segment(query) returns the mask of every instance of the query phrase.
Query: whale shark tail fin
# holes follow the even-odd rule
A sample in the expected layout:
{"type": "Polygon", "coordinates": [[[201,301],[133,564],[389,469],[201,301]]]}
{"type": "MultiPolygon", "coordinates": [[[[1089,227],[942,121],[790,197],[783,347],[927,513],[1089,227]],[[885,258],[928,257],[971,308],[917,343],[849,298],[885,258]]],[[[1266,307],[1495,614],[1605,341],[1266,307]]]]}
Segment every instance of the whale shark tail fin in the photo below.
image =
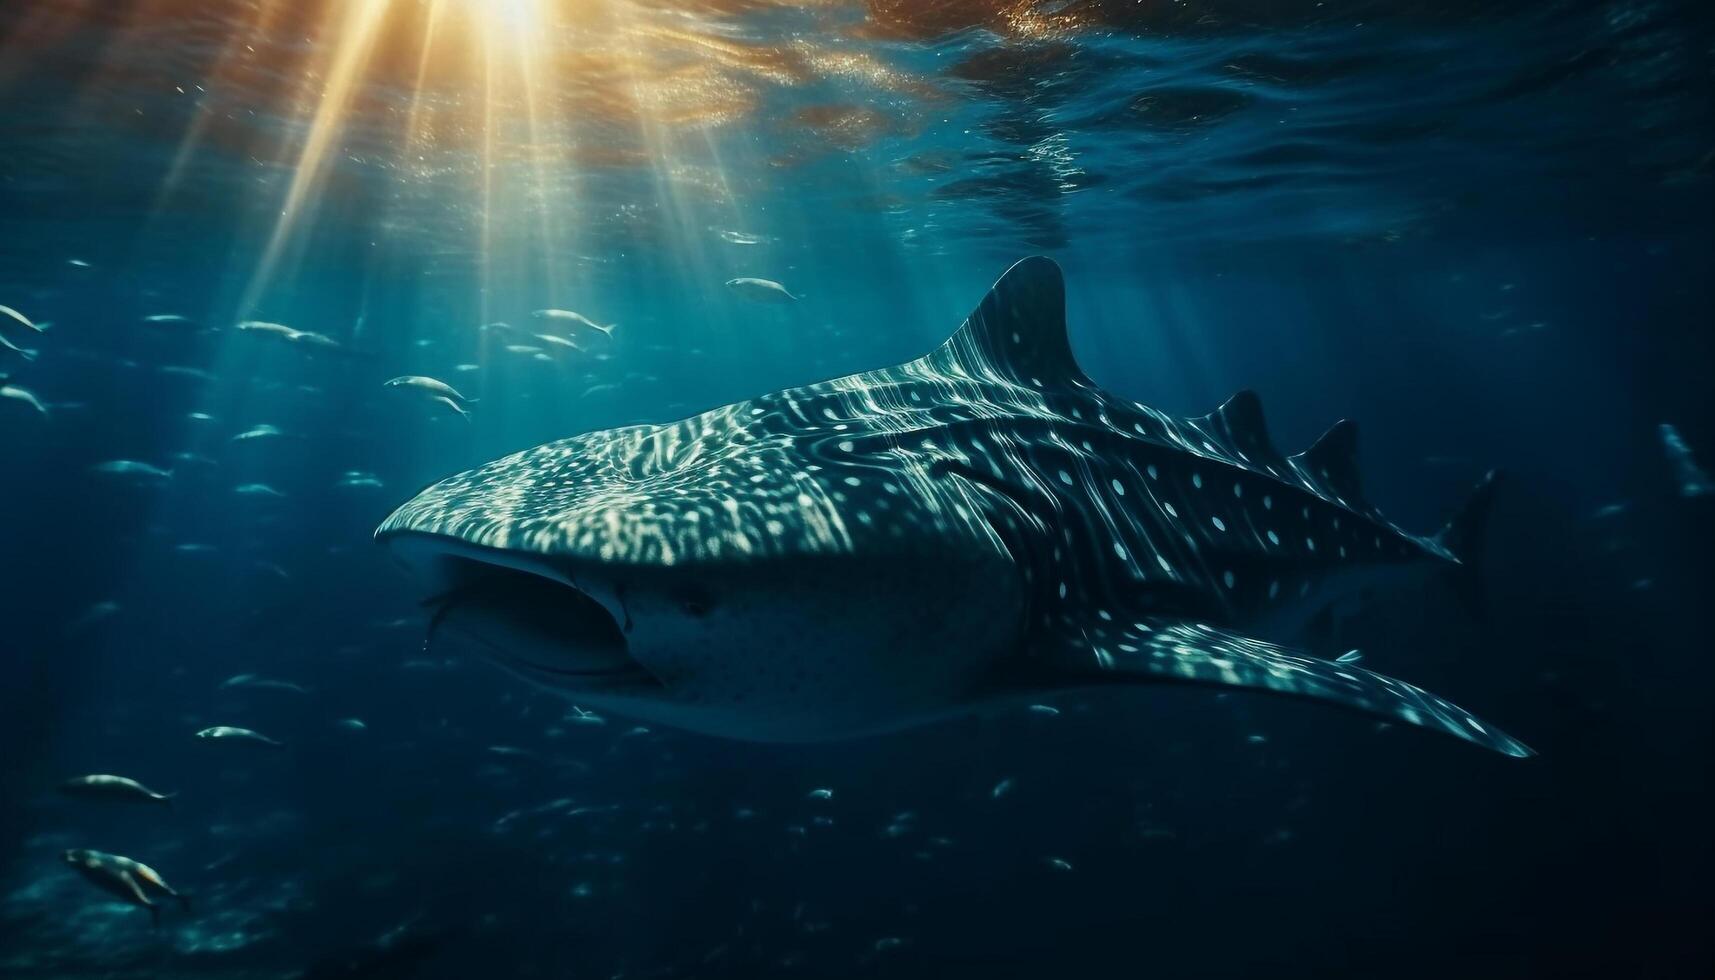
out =
{"type": "Polygon", "coordinates": [[[1365,670],[1349,660],[1328,659],[1199,624],[1147,617],[1117,630],[1110,626],[1098,639],[1063,637],[1067,641],[1058,652],[1062,659],[1051,683],[1068,686],[1136,682],[1177,682],[1242,688],[1325,702],[1441,732],[1506,755],[1521,758],[1536,755],[1529,747],[1454,704],[1406,682],[1365,670]]]}
{"type": "Polygon", "coordinates": [[[1457,560],[1458,564],[1447,574],[1446,580],[1458,600],[1478,619],[1487,619],[1488,612],[1483,585],[1482,569],[1487,525],[1500,475],[1499,470],[1491,470],[1485,475],[1435,536],[1434,541],[1457,560]]]}

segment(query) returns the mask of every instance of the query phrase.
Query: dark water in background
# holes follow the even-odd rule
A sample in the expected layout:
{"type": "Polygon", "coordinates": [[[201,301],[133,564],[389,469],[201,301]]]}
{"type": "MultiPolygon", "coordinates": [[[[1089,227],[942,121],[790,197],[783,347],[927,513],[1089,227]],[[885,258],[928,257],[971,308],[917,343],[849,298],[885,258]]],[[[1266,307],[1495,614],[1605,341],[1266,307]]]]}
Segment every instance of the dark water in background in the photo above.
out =
{"type": "Polygon", "coordinates": [[[1355,976],[1703,976],[1709,968],[1711,498],[1683,498],[1655,428],[1671,421],[1705,462],[1715,458],[1708,383],[1715,205],[1711,16],[1696,3],[838,3],[640,2],[592,6],[532,42],[540,131],[525,140],[520,89],[499,86],[526,50],[516,35],[489,36],[489,99],[473,93],[468,24],[436,44],[450,80],[424,88],[433,138],[405,138],[424,4],[395,4],[325,155],[305,167],[350,4],[6,3],[0,15],[0,302],[52,323],[32,364],[0,351],[0,369],[49,407],[0,400],[0,974],[7,976],[1355,976]],[[915,357],[948,334],[1010,260],[1042,251],[1066,267],[1073,346],[1096,381],[1167,411],[1200,415],[1242,386],[1262,393],[1277,444],[1296,450],[1341,415],[1362,420],[1368,491],[1404,527],[1429,528],[1487,466],[1510,474],[1492,524],[1487,625],[1439,595],[1370,611],[1357,626],[1368,659],[1499,722],[1542,753],[1525,763],[1312,705],[1166,688],[1051,699],[1058,717],[1004,710],[885,738],[805,747],[747,745],[571,717],[566,703],[476,662],[425,657],[411,587],[368,539],[379,518],[427,481],[507,452],[597,426],[674,418],[749,395],[915,357]],[[542,362],[485,343],[477,324],[562,305],[622,324],[610,359],[542,362]],[[59,850],[82,845],[144,859],[196,900],[156,930],[64,869],[59,850]],[[68,775],[115,771],[180,794],[175,812],[83,806],[51,792],[68,775]],[[480,399],[467,426],[380,388],[406,372],[441,376],[480,399]],[[252,316],[329,334],[350,351],[321,355],[231,330],[252,316]],[[213,723],[251,726],[291,743],[280,753],[225,752],[190,735],[213,723]],[[747,305],[719,285],[743,274],[780,279],[806,298],[790,309],[747,305]],[[89,467],[118,458],[174,469],[170,482],[106,478],[89,467]],[[220,688],[240,672],[294,680],[310,693],[220,688]],[[381,488],[337,485],[351,469],[375,474],[381,488]],[[216,328],[144,326],[164,312],[216,328]],[[262,422],[283,436],[233,441],[262,422]],[[234,494],[256,482],[285,497],[234,494]]]}

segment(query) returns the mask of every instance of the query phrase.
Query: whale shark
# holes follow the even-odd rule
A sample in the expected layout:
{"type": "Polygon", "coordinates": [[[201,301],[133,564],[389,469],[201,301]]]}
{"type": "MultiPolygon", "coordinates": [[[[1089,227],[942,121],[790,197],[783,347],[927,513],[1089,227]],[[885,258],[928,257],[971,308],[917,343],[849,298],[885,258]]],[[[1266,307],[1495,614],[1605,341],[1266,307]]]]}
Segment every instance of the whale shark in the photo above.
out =
{"type": "Polygon", "coordinates": [[[1100,686],[1176,683],[1261,691],[1321,701],[1439,731],[1513,757],[1533,754],[1527,746],[1443,698],[1303,645],[1316,619],[1377,587],[1474,574],[1495,483],[1486,478],[1437,534],[1414,536],[1389,523],[1361,492],[1355,425],[1339,422],[1304,453],[1285,458],[1271,446],[1258,396],[1242,391],[1206,417],[1176,418],[1102,390],[1078,367],[1067,337],[1063,272],[1050,258],[1029,257],[1012,266],[944,345],[911,362],[759,396],[672,423],[631,425],[577,435],[516,453],[432,484],[385,519],[375,535],[419,580],[433,609],[428,642],[454,635],[517,674],[589,706],[693,731],[759,741],[813,741],[891,731],[999,703],[1100,686]]]}

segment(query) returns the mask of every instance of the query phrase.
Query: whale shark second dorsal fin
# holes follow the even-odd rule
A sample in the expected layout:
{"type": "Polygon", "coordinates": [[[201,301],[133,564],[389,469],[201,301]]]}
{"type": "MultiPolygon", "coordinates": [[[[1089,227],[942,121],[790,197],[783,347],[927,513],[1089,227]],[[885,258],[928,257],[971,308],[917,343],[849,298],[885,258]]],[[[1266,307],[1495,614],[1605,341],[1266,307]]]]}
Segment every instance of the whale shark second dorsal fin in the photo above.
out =
{"type": "Polygon", "coordinates": [[[973,374],[997,375],[1004,380],[1036,387],[1090,384],[1073,356],[1067,336],[1064,281],[1059,265],[1047,257],[1033,256],[1018,261],[1005,272],[963,324],[930,358],[941,363],[948,361],[973,374]]]}
{"type": "Polygon", "coordinates": [[[1304,453],[1291,457],[1290,461],[1304,478],[1314,487],[1359,511],[1370,510],[1364,497],[1357,461],[1357,425],[1350,420],[1342,419],[1331,427],[1304,453]]]}
{"type": "Polygon", "coordinates": [[[1224,449],[1246,462],[1279,473],[1285,462],[1271,443],[1267,429],[1260,398],[1254,391],[1243,389],[1234,394],[1213,413],[1190,420],[1200,432],[1223,445],[1224,449]]]}

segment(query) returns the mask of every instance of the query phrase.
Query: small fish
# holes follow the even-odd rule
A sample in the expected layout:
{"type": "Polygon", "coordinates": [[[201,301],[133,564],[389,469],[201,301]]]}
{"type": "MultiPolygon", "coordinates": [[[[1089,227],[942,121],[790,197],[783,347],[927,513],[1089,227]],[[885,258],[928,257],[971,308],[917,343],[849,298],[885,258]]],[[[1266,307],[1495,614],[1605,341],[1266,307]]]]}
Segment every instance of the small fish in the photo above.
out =
{"type": "Polygon", "coordinates": [[[159,372],[166,375],[181,377],[186,377],[206,382],[216,381],[216,375],[204,369],[189,366],[177,365],[163,365],[158,368],[159,372]]]}
{"type": "Polygon", "coordinates": [[[269,497],[279,499],[285,498],[287,494],[264,483],[248,483],[234,487],[234,493],[244,496],[263,497],[269,497]]]}
{"type": "Polygon", "coordinates": [[[833,790],[825,788],[819,788],[813,790],[807,794],[807,798],[823,800],[831,799],[833,795],[833,790]]]}
{"type": "Polygon", "coordinates": [[[172,454],[172,458],[175,462],[210,468],[218,468],[219,464],[216,460],[198,453],[183,451],[172,454]]]}
{"type": "Polygon", "coordinates": [[[100,463],[91,467],[91,471],[99,474],[140,478],[155,480],[172,480],[173,470],[162,469],[151,464],[139,461],[122,459],[100,463]]]}
{"type": "Polygon", "coordinates": [[[67,260],[67,264],[77,268],[81,268],[86,269],[93,268],[93,264],[79,258],[71,258],[67,260]]]}
{"type": "Polygon", "coordinates": [[[541,341],[551,346],[573,350],[581,353],[585,349],[569,338],[550,334],[531,334],[533,338],[541,341]]]}
{"type": "Polygon", "coordinates": [[[355,718],[347,718],[337,721],[336,725],[344,730],[353,731],[363,731],[367,729],[366,723],[359,719],[355,718]]]}
{"type": "Polygon", "coordinates": [[[29,317],[8,306],[0,305],[0,316],[17,323],[22,326],[38,333],[45,332],[46,325],[34,323],[29,317]]]}
{"type": "Polygon", "coordinates": [[[1073,865],[1068,861],[1062,858],[1056,857],[1049,857],[1044,859],[1048,866],[1055,870],[1065,872],[1069,872],[1073,870],[1073,865]]]}
{"type": "Polygon", "coordinates": [[[43,417],[49,417],[49,411],[46,405],[30,390],[16,385],[6,384],[0,386],[0,398],[21,402],[31,407],[43,417]]]}
{"type": "Polygon", "coordinates": [[[384,484],[375,474],[354,470],[346,472],[338,482],[336,486],[351,488],[383,488],[384,484]]]}
{"type": "Polygon", "coordinates": [[[285,341],[300,345],[330,349],[342,349],[343,345],[327,335],[311,331],[298,330],[287,325],[266,321],[249,320],[240,322],[235,328],[240,331],[278,337],[285,341]]]}
{"type": "Polygon", "coordinates": [[[66,631],[69,635],[79,633],[120,613],[123,609],[118,602],[111,600],[106,600],[91,604],[68,626],[66,631]]]}
{"type": "Polygon", "coordinates": [[[471,402],[449,385],[436,379],[423,376],[402,376],[390,380],[384,383],[384,387],[412,390],[427,397],[428,401],[448,409],[468,421],[471,417],[465,406],[471,402]]]}
{"type": "Polygon", "coordinates": [[[447,398],[462,404],[470,400],[446,383],[430,377],[422,376],[400,376],[384,382],[383,387],[394,388],[407,388],[447,398]]]}
{"type": "Polygon", "coordinates": [[[275,740],[255,731],[243,728],[228,726],[214,726],[198,731],[195,736],[201,739],[240,741],[264,744],[273,747],[284,747],[285,743],[275,740]]]}
{"type": "Polygon", "coordinates": [[[6,350],[15,353],[27,361],[34,361],[39,354],[36,350],[19,347],[0,333],[0,350],[6,350]]]}
{"type": "Polygon", "coordinates": [[[470,414],[462,404],[450,398],[443,396],[435,396],[429,400],[434,403],[442,406],[455,413],[466,421],[470,421],[470,414]]]}
{"type": "Polygon", "coordinates": [[[326,335],[310,331],[299,331],[289,338],[292,342],[304,345],[330,349],[343,349],[343,345],[338,341],[326,335]]]}
{"type": "Polygon", "coordinates": [[[597,323],[580,313],[562,309],[543,309],[532,312],[532,316],[538,319],[550,320],[601,334],[611,340],[618,323],[604,325],[597,323]]]}
{"type": "Polygon", "coordinates": [[[1361,661],[1363,656],[1360,650],[1356,649],[1352,649],[1338,656],[1335,660],[1336,663],[1347,664],[1355,664],[1361,661]]]}
{"type": "Polygon", "coordinates": [[[1031,704],[1027,709],[1032,713],[1047,716],[1056,716],[1060,714],[1059,709],[1045,704],[1031,704]]]}
{"type": "Polygon", "coordinates": [[[253,427],[232,437],[231,442],[243,441],[282,436],[284,431],[274,425],[263,423],[253,427]]]}
{"type": "Polygon", "coordinates": [[[129,802],[158,803],[171,807],[174,794],[164,794],[151,790],[135,780],[115,775],[94,774],[77,777],[67,781],[59,787],[61,792],[68,796],[129,802]]]}
{"type": "Polygon", "coordinates": [[[279,336],[288,338],[299,332],[292,327],[282,324],[268,321],[252,320],[238,322],[236,329],[240,331],[279,336]]]}
{"type": "Polygon", "coordinates": [[[752,277],[741,277],[728,280],[725,285],[741,297],[757,302],[779,304],[798,301],[801,297],[792,294],[780,283],[772,280],[752,277]]]}
{"type": "Polygon", "coordinates": [[[1691,498],[1715,494],[1715,484],[1697,462],[1690,447],[1672,424],[1662,423],[1658,429],[1665,453],[1673,468],[1681,497],[1691,498]]]}
{"type": "Polygon", "coordinates": [[[999,781],[991,790],[991,798],[998,799],[1010,792],[1013,788],[1015,784],[1015,779],[1008,777],[999,781]]]}
{"type": "Polygon", "coordinates": [[[87,849],[68,849],[63,854],[64,861],[93,884],[131,904],[148,909],[155,925],[159,925],[159,908],[148,895],[151,891],[178,899],[187,912],[190,907],[190,900],[170,887],[159,874],[148,866],[129,858],[87,849]]]}
{"type": "Polygon", "coordinates": [[[181,325],[195,325],[196,321],[188,317],[177,314],[151,314],[141,318],[142,323],[150,325],[170,326],[181,325]]]}
{"type": "Polygon", "coordinates": [[[220,684],[220,689],[247,688],[288,691],[300,694],[309,694],[309,689],[291,682],[263,677],[255,674],[243,673],[229,678],[220,684]]]}

